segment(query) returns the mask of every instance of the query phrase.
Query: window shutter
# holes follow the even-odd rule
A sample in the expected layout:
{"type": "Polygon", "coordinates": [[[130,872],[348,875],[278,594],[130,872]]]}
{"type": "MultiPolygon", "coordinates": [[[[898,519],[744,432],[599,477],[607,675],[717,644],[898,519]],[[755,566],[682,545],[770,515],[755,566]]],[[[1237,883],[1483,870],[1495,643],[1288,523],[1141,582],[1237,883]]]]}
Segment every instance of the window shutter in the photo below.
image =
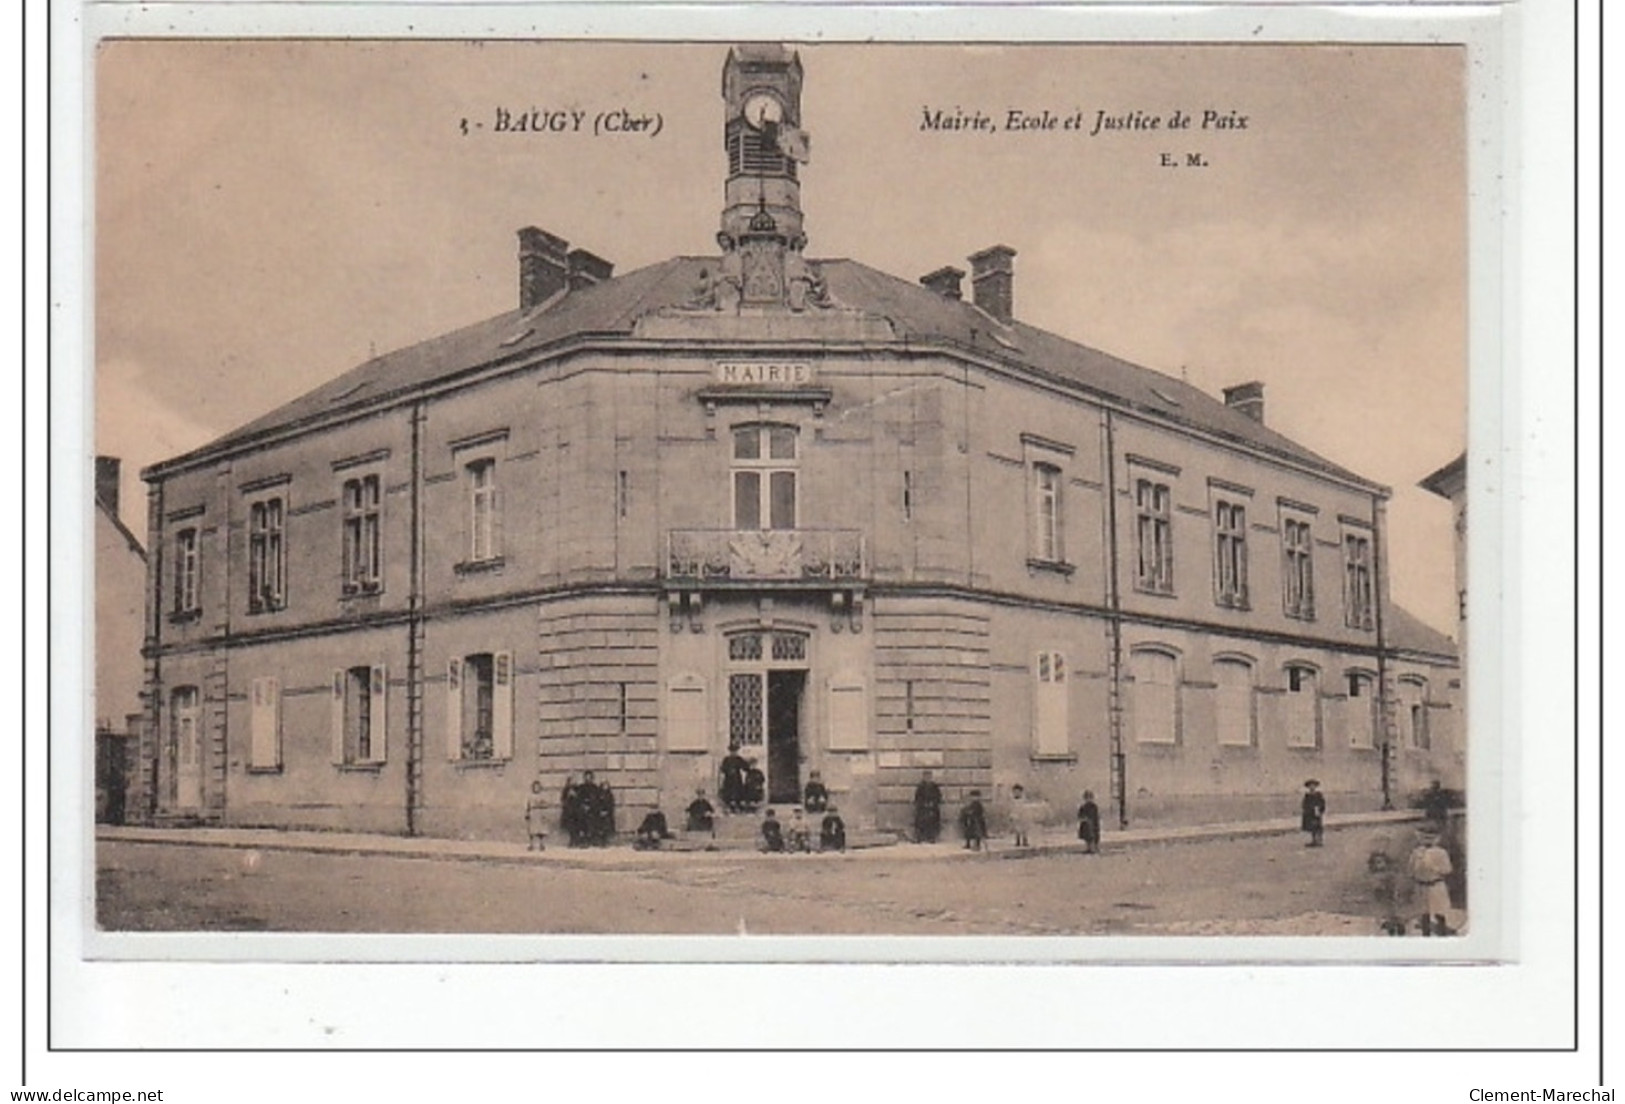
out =
{"type": "Polygon", "coordinates": [[[1041,756],[1061,756],[1068,753],[1068,690],[1063,653],[1040,653],[1038,659],[1038,676],[1035,683],[1034,732],[1034,753],[1041,756]]]}
{"type": "Polygon", "coordinates": [[[387,718],[386,714],[387,692],[387,668],[382,665],[375,665],[371,672],[371,744],[372,762],[387,762],[387,718]]]}
{"type": "Polygon", "coordinates": [[[333,672],[330,720],[331,724],[331,757],[334,764],[342,764],[345,760],[345,712],[346,672],[341,669],[333,672]]]}
{"type": "Polygon", "coordinates": [[[280,681],[272,676],[252,680],[252,689],[250,766],[257,768],[274,768],[280,766],[280,681]]]}
{"type": "Polygon", "coordinates": [[[512,759],[513,754],[513,710],[514,678],[511,652],[498,652],[493,655],[493,757],[502,760],[512,759]]]}
{"type": "Polygon", "coordinates": [[[828,713],[829,721],[828,746],[831,750],[852,751],[867,750],[870,724],[865,682],[861,678],[851,675],[842,675],[831,679],[828,689],[828,713]]]}
{"type": "Polygon", "coordinates": [[[489,503],[490,517],[490,546],[489,555],[493,558],[500,558],[504,556],[504,517],[501,485],[496,482],[497,476],[496,464],[492,464],[492,484],[489,503]]]}
{"type": "Polygon", "coordinates": [[[449,760],[456,761],[462,758],[462,660],[454,657],[448,660],[446,687],[446,753],[449,760]]]}

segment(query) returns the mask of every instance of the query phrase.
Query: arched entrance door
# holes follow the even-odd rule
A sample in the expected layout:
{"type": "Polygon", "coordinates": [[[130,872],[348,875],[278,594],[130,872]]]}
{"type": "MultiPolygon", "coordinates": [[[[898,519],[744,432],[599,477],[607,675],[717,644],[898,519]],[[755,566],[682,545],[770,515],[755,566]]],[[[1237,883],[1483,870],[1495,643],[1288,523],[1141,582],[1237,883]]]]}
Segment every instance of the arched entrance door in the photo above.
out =
{"type": "Polygon", "coordinates": [[[747,759],[754,759],[767,777],[767,800],[772,803],[796,803],[800,801],[804,702],[808,671],[806,634],[778,629],[741,632],[729,635],[729,738],[747,759]]]}

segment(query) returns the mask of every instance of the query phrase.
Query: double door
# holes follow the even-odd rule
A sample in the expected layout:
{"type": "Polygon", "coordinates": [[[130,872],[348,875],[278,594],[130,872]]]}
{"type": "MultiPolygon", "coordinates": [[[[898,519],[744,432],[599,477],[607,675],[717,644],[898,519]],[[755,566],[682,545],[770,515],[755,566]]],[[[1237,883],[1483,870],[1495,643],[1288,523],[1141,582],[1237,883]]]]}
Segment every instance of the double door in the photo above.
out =
{"type": "Polygon", "coordinates": [[[766,800],[772,804],[795,804],[801,800],[805,687],[807,683],[806,638],[798,634],[750,633],[730,638],[729,705],[729,740],[747,760],[754,760],[766,777],[766,800]]]}

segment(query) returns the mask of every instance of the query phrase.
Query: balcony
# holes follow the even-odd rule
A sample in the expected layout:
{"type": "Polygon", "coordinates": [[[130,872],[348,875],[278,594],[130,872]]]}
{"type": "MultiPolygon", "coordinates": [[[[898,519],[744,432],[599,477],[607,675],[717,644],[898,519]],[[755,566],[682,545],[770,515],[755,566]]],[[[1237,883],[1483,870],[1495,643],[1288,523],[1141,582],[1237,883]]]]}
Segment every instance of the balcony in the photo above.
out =
{"type": "Polygon", "coordinates": [[[665,576],[668,581],[686,586],[735,582],[819,583],[842,586],[865,580],[867,572],[865,539],[859,530],[823,529],[761,531],[717,530],[673,530],[668,532],[665,576]]]}

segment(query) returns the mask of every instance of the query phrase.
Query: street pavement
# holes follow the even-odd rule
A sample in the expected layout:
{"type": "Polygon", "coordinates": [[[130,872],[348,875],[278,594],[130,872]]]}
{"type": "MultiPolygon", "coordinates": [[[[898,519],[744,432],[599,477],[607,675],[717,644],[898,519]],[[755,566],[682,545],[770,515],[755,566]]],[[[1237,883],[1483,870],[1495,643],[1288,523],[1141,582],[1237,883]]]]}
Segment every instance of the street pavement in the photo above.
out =
{"type": "Polygon", "coordinates": [[[469,841],[251,829],[105,827],[98,830],[97,921],[106,930],[155,931],[520,932],[663,934],[1299,934],[1375,935],[1380,913],[1365,862],[1378,832],[1403,837],[1416,814],[1397,812],[1330,817],[1325,848],[1305,848],[1295,820],[1107,832],[1100,856],[1086,856],[1068,834],[1041,835],[1025,850],[995,838],[988,853],[967,852],[958,842],[866,848],[839,855],[764,855],[749,851],[641,852],[631,848],[526,850],[523,842],[469,841]]]}

